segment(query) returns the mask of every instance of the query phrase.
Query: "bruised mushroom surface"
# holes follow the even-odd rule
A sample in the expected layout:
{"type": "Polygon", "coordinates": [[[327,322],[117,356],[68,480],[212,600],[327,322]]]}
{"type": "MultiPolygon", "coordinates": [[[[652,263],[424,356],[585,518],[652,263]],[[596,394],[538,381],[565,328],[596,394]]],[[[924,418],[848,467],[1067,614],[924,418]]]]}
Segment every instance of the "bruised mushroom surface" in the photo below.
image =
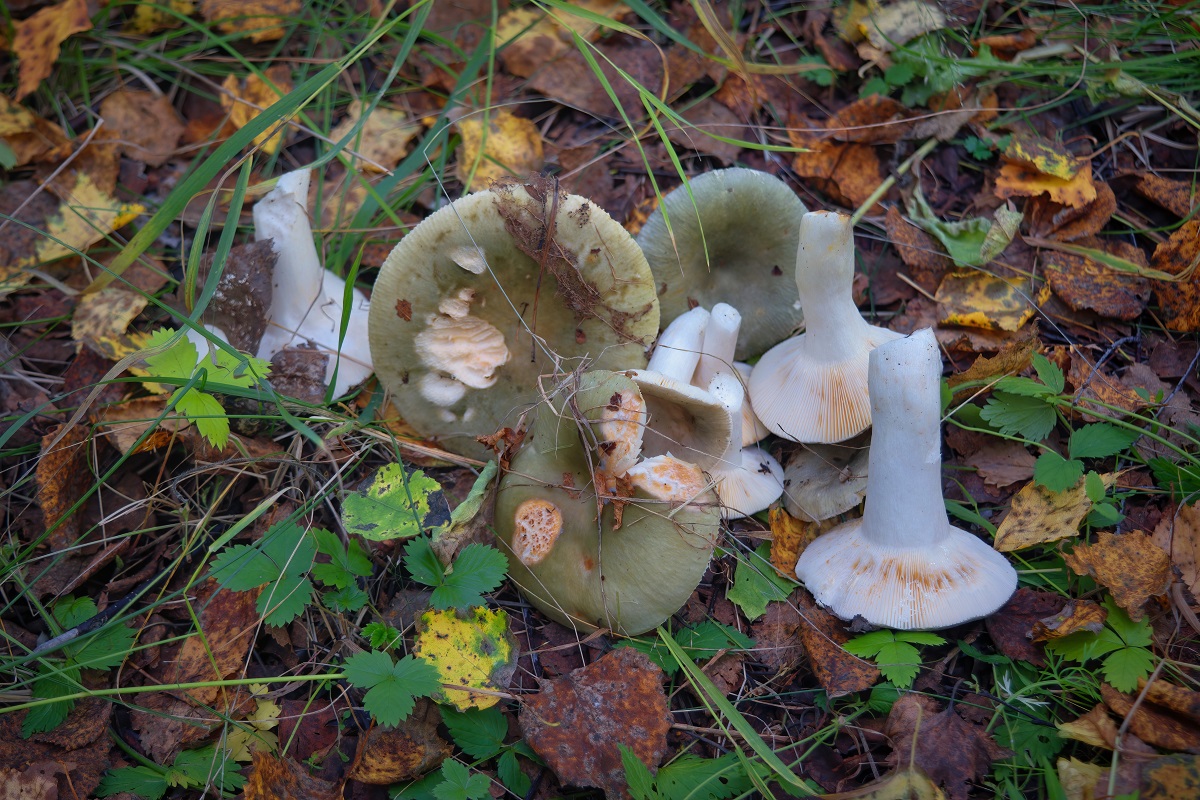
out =
{"type": "Polygon", "coordinates": [[[719,534],[719,506],[709,481],[696,466],[667,455],[642,461],[620,476],[604,475],[601,466],[610,443],[627,448],[629,428],[621,419],[637,408],[640,397],[636,384],[622,374],[599,371],[572,378],[558,396],[538,406],[534,425],[499,486],[495,519],[498,538],[509,557],[510,575],[528,601],[557,622],[583,630],[606,628],[631,636],[655,628],[683,605],[703,577],[719,534]],[[618,438],[606,438],[606,429],[618,438]]]}
{"type": "Polygon", "coordinates": [[[732,168],[703,173],[666,195],[640,231],[637,239],[654,273],[665,324],[697,305],[710,308],[719,303],[728,303],[743,311],[742,329],[735,356],[741,360],[760,353],[791,334],[804,319],[793,278],[800,220],[806,209],[793,190],[769,173],[743,168],[732,168]]]}
{"type": "Polygon", "coordinates": [[[902,629],[931,629],[948,627],[986,616],[1000,608],[1016,590],[1017,574],[1007,560],[987,543],[949,523],[942,495],[940,412],[941,355],[931,328],[879,347],[870,356],[870,397],[874,416],[864,516],[820,536],[802,552],[795,572],[817,600],[844,620],[859,617],[874,625],[902,629]]]}
{"type": "Polygon", "coordinates": [[[588,357],[597,368],[636,368],[646,364],[645,352],[658,329],[658,307],[650,269],[635,242],[617,222],[584,198],[559,191],[553,181],[538,178],[527,185],[507,184],[469,195],[432,214],[402,239],[382,266],[372,297],[369,338],[378,376],[392,392],[406,420],[423,435],[437,438],[445,449],[478,457],[486,452],[474,439],[512,423],[531,403],[538,376],[558,369],[570,371],[588,357]]]}

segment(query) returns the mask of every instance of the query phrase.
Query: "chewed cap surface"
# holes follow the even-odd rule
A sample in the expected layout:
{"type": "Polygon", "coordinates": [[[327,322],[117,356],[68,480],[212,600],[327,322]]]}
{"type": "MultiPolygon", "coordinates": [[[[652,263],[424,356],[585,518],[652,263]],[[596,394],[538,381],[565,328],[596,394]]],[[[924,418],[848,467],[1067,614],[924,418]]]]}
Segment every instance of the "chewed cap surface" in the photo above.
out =
{"type": "Polygon", "coordinates": [[[539,498],[532,498],[524,501],[517,506],[514,517],[515,525],[512,543],[512,552],[524,565],[531,566],[541,562],[549,555],[562,532],[563,526],[563,518],[561,510],[552,502],[539,498]]]}

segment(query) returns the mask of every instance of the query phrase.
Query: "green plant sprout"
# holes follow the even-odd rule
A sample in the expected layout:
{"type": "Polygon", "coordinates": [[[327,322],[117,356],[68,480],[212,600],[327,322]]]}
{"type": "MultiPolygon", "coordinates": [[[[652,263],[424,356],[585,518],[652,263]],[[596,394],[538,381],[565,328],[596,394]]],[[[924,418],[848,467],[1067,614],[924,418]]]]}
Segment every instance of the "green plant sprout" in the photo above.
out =
{"type": "Polygon", "coordinates": [[[504,579],[508,562],[504,555],[494,548],[478,543],[468,545],[458,555],[450,569],[443,568],[427,537],[419,537],[409,542],[405,549],[404,564],[415,581],[434,588],[430,603],[434,609],[441,610],[452,608],[461,609],[485,604],[482,595],[497,588],[504,579]]]}
{"type": "Polygon", "coordinates": [[[164,796],[169,788],[203,790],[212,783],[224,793],[234,794],[243,787],[246,779],[239,772],[240,767],[225,749],[218,750],[214,745],[197,749],[180,751],[169,767],[161,766],[135,754],[140,765],[110,769],[103,776],[95,792],[99,798],[124,793],[132,793],[148,800],[158,800],[164,796]]]}
{"type": "Polygon", "coordinates": [[[1125,610],[1116,605],[1111,597],[1106,597],[1102,604],[1108,612],[1106,623],[1099,632],[1081,631],[1045,643],[1046,650],[1068,660],[1083,664],[1101,658],[1101,672],[1112,686],[1122,692],[1136,691],[1139,679],[1148,677],[1158,658],[1149,648],[1152,642],[1152,632],[1148,618],[1133,621],[1125,610]]]}
{"type": "Polygon", "coordinates": [[[897,688],[909,688],[919,672],[921,662],[920,653],[914,645],[939,645],[945,643],[945,638],[933,633],[920,631],[904,631],[878,630],[855,637],[843,645],[846,651],[859,657],[872,659],[880,670],[881,674],[897,688]]]}
{"type": "Polygon", "coordinates": [[[395,726],[411,714],[417,697],[430,697],[442,688],[436,667],[421,659],[408,654],[395,662],[387,652],[372,651],[354,654],[346,660],[343,668],[345,679],[354,687],[366,690],[362,706],[382,725],[395,726]]]}

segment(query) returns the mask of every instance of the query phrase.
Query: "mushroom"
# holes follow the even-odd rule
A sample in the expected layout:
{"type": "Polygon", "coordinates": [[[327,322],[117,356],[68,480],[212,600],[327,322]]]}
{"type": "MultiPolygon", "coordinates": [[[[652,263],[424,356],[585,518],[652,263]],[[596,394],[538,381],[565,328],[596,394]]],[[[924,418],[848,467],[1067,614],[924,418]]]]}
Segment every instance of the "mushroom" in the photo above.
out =
{"type": "Polygon", "coordinates": [[[808,212],[802,217],[795,278],[806,315],[806,332],[780,343],[765,353],[752,370],[749,391],[757,416],[772,433],[799,442],[828,443],[843,441],[865,430],[872,423],[867,385],[868,353],[878,345],[898,338],[901,334],[867,324],[852,300],[854,253],[851,218],[834,212],[808,212]]]}
{"type": "Polygon", "coordinates": [[[686,602],[703,576],[720,533],[718,499],[699,468],[668,455],[646,460],[626,470],[630,496],[614,499],[599,485],[607,481],[596,466],[605,462],[607,433],[617,431],[619,441],[628,442],[626,422],[638,415],[638,386],[621,373],[594,371],[572,379],[567,390],[537,406],[533,427],[498,487],[495,521],[497,537],[509,556],[509,574],[528,601],[557,622],[583,630],[607,628],[623,635],[637,635],[662,623],[686,602]],[[618,528],[615,507],[622,509],[618,528]]]}
{"type": "Polygon", "coordinates": [[[842,619],[861,617],[873,625],[902,629],[932,629],[948,627],[989,615],[1001,607],[1016,589],[1017,573],[1004,557],[985,542],[949,523],[942,495],[940,416],[940,379],[942,363],[934,333],[926,327],[903,339],[885,344],[870,354],[870,398],[874,420],[865,511],[863,518],[846,523],[817,538],[800,556],[795,572],[817,600],[842,619]]]}
{"type": "Polygon", "coordinates": [[[784,466],[784,505],[789,514],[804,521],[815,522],[826,520],[853,509],[861,503],[866,492],[868,468],[870,434],[865,432],[857,437],[838,444],[802,444],[784,466]]]}
{"type": "Polygon", "coordinates": [[[594,368],[619,369],[645,366],[645,352],[658,330],[658,309],[651,272],[634,240],[619,224],[585,198],[561,192],[551,180],[534,177],[528,185],[507,184],[466,196],[430,215],[403,238],[384,263],[374,288],[369,337],[380,379],[393,395],[407,422],[451,451],[480,458],[487,452],[474,438],[516,423],[517,415],[529,406],[539,376],[557,370],[568,372],[588,360],[594,368]]]}
{"type": "Polygon", "coordinates": [[[310,170],[306,168],[287,173],[279,178],[274,188],[253,207],[256,241],[269,240],[278,256],[274,269],[267,327],[259,344],[257,356],[268,360],[287,347],[311,343],[329,356],[326,361],[325,384],[333,383],[333,395],[339,396],[368,377],[373,369],[367,327],[368,300],[360,289],[350,288],[350,308],[345,309],[346,281],[322,267],[314,242],[307,210],[310,170]]]}
{"type": "MultiPolygon", "coordinates": [[[[734,358],[741,325],[741,316],[737,309],[726,303],[717,303],[709,314],[709,322],[705,329],[701,355],[692,378],[692,384],[701,387],[708,387],[716,375],[724,373],[736,375],[746,387],[753,367],[743,362],[735,362],[734,358]]],[[[743,401],[740,423],[742,446],[749,446],[766,437],[769,432],[755,414],[748,398],[743,401]]]]}
{"type": "MultiPolygon", "coordinates": [[[[739,437],[733,435],[719,460],[708,470],[715,484],[725,519],[733,519],[752,515],[770,506],[783,492],[784,472],[778,461],[757,446],[743,447],[739,437]]],[[[721,403],[729,416],[731,426],[735,432],[742,419],[744,388],[739,377],[729,373],[718,373],[710,384],[709,393],[721,403]]]]}
{"type": "Polygon", "coordinates": [[[664,320],[672,320],[697,304],[708,308],[725,301],[742,310],[745,317],[736,355],[741,360],[760,353],[793,332],[804,320],[799,300],[788,274],[796,252],[800,219],[806,208],[786,184],[766,172],[732,167],[698,175],[665,196],[636,237],[654,273],[664,320]]]}

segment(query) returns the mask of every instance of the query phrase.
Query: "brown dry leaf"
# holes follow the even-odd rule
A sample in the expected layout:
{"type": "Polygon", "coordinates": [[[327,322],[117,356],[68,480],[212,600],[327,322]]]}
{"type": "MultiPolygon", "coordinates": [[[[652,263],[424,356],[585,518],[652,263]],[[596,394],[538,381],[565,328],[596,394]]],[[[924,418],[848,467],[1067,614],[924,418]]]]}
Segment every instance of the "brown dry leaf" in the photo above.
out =
{"type": "MultiPolygon", "coordinates": [[[[184,641],[164,672],[163,683],[184,683],[219,680],[240,675],[258,629],[258,615],[256,607],[258,591],[235,592],[221,589],[214,579],[208,579],[195,593],[194,605],[202,634],[189,637],[184,641]]],[[[219,687],[203,687],[190,690],[187,695],[197,704],[212,704],[226,690],[219,687]]]]}
{"type": "MultiPolygon", "coordinates": [[[[1171,330],[1190,332],[1200,331],[1200,269],[1185,279],[1177,281],[1154,281],[1155,298],[1161,308],[1161,315],[1167,328],[1171,330]]],[[[1193,267],[1200,259],[1200,216],[1185,223],[1169,237],[1167,241],[1157,246],[1150,262],[1154,268],[1172,274],[1180,274],[1193,267]]]]}
{"type": "Polygon", "coordinates": [[[672,721],[668,702],[662,687],[663,672],[643,654],[627,646],[610,652],[593,663],[553,681],[542,681],[540,693],[526,697],[518,719],[526,739],[564,784],[602,788],[610,797],[624,796],[628,790],[618,744],[625,744],[653,773],[667,751],[667,733],[672,721]]]}
{"type": "Polygon", "coordinates": [[[69,153],[71,145],[66,135],[58,125],[42,118],[23,106],[12,101],[5,94],[0,94],[0,141],[7,145],[14,155],[14,167],[38,161],[59,161],[69,153]]]}
{"type": "Polygon", "coordinates": [[[891,740],[893,750],[888,762],[898,766],[916,764],[936,783],[944,787],[951,800],[967,800],[970,784],[988,773],[992,762],[1011,756],[1011,752],[999,747],[983,728],[968,722],[958,715],[952,704],[940,713],[936,702],[930,698],[914,694],[906,694],[895,703],[886,721],[884,732],[891,740]]]}
{"type": "Polygon", "coordinates": [[[1111,591],[1116,603],[1129,612],[1131,618],[1137,620],[1144,616],[1144,605],[1150,598],[1165,594],[1170,575],[1169,555],[1150,540],[1150,536],[1139,530],[1121,534],[1099,531],[1097,544],[1078,544],[1073,552],[1064,556],[1065,563],[1078,575],[1089,575],[1111,591]]]}
{"type": "Polygon", "coordinates": [[[830,137],[837,141],[867,144],[891,144],[907,137],[912,125],[907,119],[910,111],[897,100],[878,94],[874,94],[852,102],[838,111],[827,121],[826,126],[830,137]]]}
{"type": "Polygon", "coordinates": [[[1103,417],[1097,417],[1084,413],[1083,417],[1085,421],[1091,422],[1104,419],[1123,410],[1129,413],[1133,413],[1147,406],[1147,402],[1126,384],[1102,370],[1095,370],[1092,365],[1078,350],[1072,348],[1067,373],[1068,383],[1075,388],[1075,401],[1079,406],[1097,405],[1103,417]]]}
{"type": "Polygon", "coordinates": [[[1028,662],[1040,666],[1045,666],[1046,662],[1041,647],[1034,644],[1030,637],[1032,631],[1038,620],[1063,608],[1065,598],[1055,593],[1033,590],[1021,586],[999,611],[985,618],[985,624],[988,632],[999,651],[1009,658],[1028,662]]]}
{"type": "MultiPolygon", "coordinates": [[[[380,105],[372,110],[356,136],[349,141],[348,147],[364,159],[360,168],[369,171],[392,170],[408,152],[408,145],[421,129],[420,124],[410,119],[403,110],[380,105]]],[[[347,116],[330,134],[331,139],[338,141],[349,134],[360,121],[366,105],[361,101],[353,101],[347,110],[347,116]]]]}
{"type": "Polygon", "coordinates": [[[786,578],[794,578],[796,563],[801,553],[816,537],[820,529],[818,523],[809,523],[793,517],[783,508],[777,507],[769,510],[769,521],[772,537],[770,559],[777,572],[786,578]]]}
{"type": "Polygon", "coordinates": [[[1103,701],[1113,713],[1122,718],[1128,718],[1129,730],[1148,744],[1168,750],[1200,753],[1200,727],[1195,719],[1179,715],[1148,700],[1142,703],[1133,711],[1135,696],[1120,692],[1106,683],[1101,683],[1101,694],[1103,701]]]}
{"type": "Polygon", "coordinates": [[[157,0],[155,4],[139,3],[134,6],[132,14],[122,28],[123,33],[143,36],[178,27],[183,24],[177,16],[191,16],[195,11],[195,2],[191,0],[157,0]]]}
{"type": "Polygon", "coordinates": [[[176,433],[188,427],[189,423],[185,418],[168,416],[156,426],[155,421],[163,414],[167,398],[163,395],[135,399],[103,407],[98,422],[104,427],[104,439],[122,454],[148,451],[167,446],[176,439],[176,433]],[[153,425],[155,430],[134,450],[137,440],[153,425]]]}
{"type": "Polygon", "coordinates": [[[1032,236],[1042,238],[1052,238],[1067,242],[1098,234],[1108,223],[1117,207],[1115,194],[1107,183],[1096,181],[1097,195],[1094,201],[1080,207],[1074,208],[1057,203],[1042,195],[1032,198],[1024,209],[1029,225],[1029,231],[1032,236]]]}
{"type": "Polygon", "coordinates": [[[722,141],[716,137],[744,141],[753,141],[752,132],[733,112],[710,96],[679,112],[689,125],[681,127],[671,119],[663,119],[663,126],[668,138],[678,146],[689,148],[700,153],[713,156],[725,164],[730,165],[734,163],[742,149],[738,144],[722,141]]]}
{"type": "Polygon", "coordinates": [[[1049,294],[1049,285],[1043,286],[1031,297],[1027,279],[1020,278],[1003,278],[975,271],[949,273],[943,279],[937,290],[935,297],[939,305],[940,323],[992,330],[1016,331],[1032,318],[1038,304],[1044,303],[1049,294]]]}
{"type": "MultiPolygon", "coordinates": [[[[1073,310],[1092,310],[1104,316],[1121,320],[1134,320],[1145,309],[1150,295],[1151,283],[1146,278],[1117,271],[1082,255],[1048,250],[1041,258],[1048,281],[1054,292],[1073,310]]],[[[1081,244],[1102,249],[1132,262],[1147,266],[1145,255],[1141,249],[1127,242],[1111,242],[1101,246],[1099,242],[1081,244]]]]}
{"type": "Polygon", "coordinates": [[[1200,797],[1200,758],[1193,755],[1175,754],[1154,759],[1142,769],[1138,795],[1139,800],[1176,800],[1200,797]]]}
{"type": "Polygon", "coordinates": [[[1033,642],[1043,642],[1064,637],[1083,630],[1099,634],[1107,617],[1107,609],[1092,601],[1072,599],[1055,615],[1037,621],[1033,627],[1033,642]]]}
{"type": "Polygon", "coordinates": [[[964,460],[964,463],[975,468],[986,484],[996,487],[1004,487],[1020,481],[1027,481],[1033,477],[1034,465],[1036,458],[1019,442],[989,437],[988,441],[974,453],[964,460]]]}
{"type": "Polygon", "coordinates": [[[846,651],[843,646],[850,637],[845,630],[845,624],[827,611],[819,607],[807,591],[800,589],[791,595],[802,614],[798,632],[809,658],[811,668],[818,682],[830,697],[838,697],[868,689],[880,680],[881,673],[875,665],[846,651]]]}
{"type": "Polygon", "coordinates": [[[581,53],[574,48],[555,60],[541,65],[530,79],[529,87],[552,100],[596,117],[619,119],[618,106],[635,122],[646,116],[639,89],[629,79],[655,95],[661,92],[664,76],[661,51],[651,42],[621,37],[616,41],[603,40],[594,44],[592,52],[606,81],[616,95],[616,105],[581,53]],[[628,77],[621,76],[614,65],[618,65],[628,77]]]}
{"type": "Polygon", "coordinates": [[[1038,42],[1038,34],[1030,28],[1025,28],[1016,33],[992,35],[979,38],[974,41],[974,45],[978,48],[986,46],[990,48],[996,56],[1004,60],[1011,60],[1018,53],[1033,47],[1038,42]]]}
{"type": "Polygon", "coordinates": [[[298,16],[302,9],[301,0],[200,0],[200,10],[205,19],[223,33],[235,35],[245,33],[250,42],[264,42],[283,38],[286,32],[282,24],[298,16]]]}
{"type": "MultiPolygon", "coordinates": [[[[225,91],[220,98],[222,107],[229,113],[229,117],[234,126],[240,129],[293,89],[293,85],[289,68],[284,65],[277,65],[264,70],[264,78],[253,73],[241,82],[232,74],[227,75],[222,85],[225,91]]],[[[282,122],[255,137],[254,144],[260,147],[267,154],[275,154],[282,143],[286,128],[282,122]]],[[[241,6],[240,0],[236,5],[241,6]]]]}
{"type": "Polygon", "coordinates": [[[349,772],[349,778],[371,785],[386,785],[414,779],[435,768],[452,755],[453,747],[437,733],[442,718],[437,705],[425,698],[417,700],[412,714],[394,728],[373,727],[366,735],[360,738],[355,762],[349,772]]]}
{"type": "Polygon", "coordinates": [[[64,751],[59,745],[35,741],[21,737],[20,730],[26,712],[18,712],[0,715],[0,798],[7,800],[51,800],[90,797],[99,783],[102,774],[112,766],[109,747],[105,745],[92,745],[64,751]]]}
{"type": "Polygon", "coordinates": [[[45,528],[49,533],[49,544],[52,549],[59,550],[74,544],[80,536],[83,508],[72,510],[90,486],[93,480],[89,463],[90,438],[86,424],[77,424],[70,427],[60,440],[53,442],[62,429],[58,428],[42,437],[42,451],[36,466],[37,501],[42,512],[45,528]]]}
{"type": "Polygon", "coordinates": [[[92,24],[89,15],[87,0],[65,0],[58,4],[43,8],[27,18],[13,24],[14,33],[10,49],[19,58],[19,77],[15,99],[19,101],[37,89],[43,79],[50,76],[59,55],[61,43],[71,35],[92,29],[92,24]]]}
{"type": "Polygon", "coordinates": [[[1186,717],[1194,722],[1200,722],[1200,692],[1187,689],[1170,683],[1161,679],[1155,681],[1147,686],[1145,678],[1138,681],[1139,692],[1145,691],[1146,699],[1154,704],[1172,712],[1186,717]]]}
{"type": "Polygon", "coordinates": [[[1072,178],[1064,178],[1046,174],[1031,165],[1005,159],[996,178],[996,196],[1003,199],[1019,196],[1030,197],[1045,194],[1054,202],[1071,207],[1083,207],[1096,199],[1097,191],[1093,182],[1090,162],[1084,161],[1082,167],[1072,178]]]}
{"type": "Polygon", "coordinates": [[[103,99],[99,111],[105,122],[105,130],[118,141],[118,145],[127,157],[153,167],[160,166],[173,154],[185,127],[167,96],[142,90],[120,89],[103,99]]]}
{"type": "Polygon", "coordinates": [[[1073,721],[1060,723],[1056,726],[1061,736],[1083,742],[1092,746],[1110,750],[1114,749],[1118,731],[1117,726],[1111,718],[1105,705],[1101,703],[1096,705],[1091,711],[1073,721]]]}
{"type": "Polygon", "coordinates": [[[789,130],[789,134],[793,145],[799,148],[808,148],[807,152],[798,152],[794,158],[793,166],[799,176],[818,180],[813,183],[816,187],[828,192],[837,200],[854,207],[859,206],[868,199],[884,179],[884,172],[875,148],[864,144],[836,142],[789,130]]]}
{"type": "Polygon", "coordinates": [[[1190,217],[1198,201],[1198,188],[1193,180],[1180,181],[1164,178],[1148,173],[1140,174],[1134,190],[1139,194],[1173,213],[1180,218],[1190,217]]]}
{"type": "Polygon", "coordinates": [[[1163,515],[1153,534],[1153,542],[1167,552],[1172,566],[1179,569],[1182,580],[1194,596],[1200,594],[1200,509],[1194,504],[1180,506],[1173,511],[1169,508],[1165,510],[1163,515]]]}
{"type": "MultiPolygon", "coordinates": [[[[535,7],[520,7],[505,12],[499,19],[494,34],[494,40],[506,70],[519,77],[529,77],[542,65],[574,50],[572,31],[588,41],[594,41],[602,32],[600,25],[587,17],[558,10],[552,13],[544,13],[535,7]]],[[[579,0],[572,4],[594,15],[615,19],[629,11],[628,7],[617,0],[579,0]]]]}
{"type": "Polygon", "coordinates": [[[947,383],[952,388],[969,382],[988,381],[1004,376],[1019,374],[1030,365],[1033,354],[1041,350],[1041,344],[1034,329],[1029,337],[1005,344],[996,355],[991,357],[979,356],[966,371],[948,376],[947,383]]]}
{"type": "Polygon", "coordinates": [[[764,665],[778,674],[789,672],[801,663],[805,656],[805,651],[801,644],[799,636],[801,628],[806,626],[797,610],[798,598],[803,589],[797,589],[786,601],[769,603],[763,616],[752,624],[751,633],[755,641],[754,656],[764,665]]]}
{"type": "MultiPolygon", "coordinates": [[[[1091,509],[1092,503],[1086,494],[1083,478],[1075,486],[1062,492],[1055,493],[1031,481],[1012,498],[1010,510],[998,526],[994,547],[1001,552],[1010,552],[1075,536],[1082,521],[1091,509]]],[[[1101,476],[1106,489],[1115,484],[1116,474],[1108,473],[1101,476]]]]}
{"type": "Polygon", "coordinates": [[[472,191],[483,189],[496,180],[510,176],[521,178],[529,174],[538,172],[545,163],[542,136],[532,121],[514,115],[506,109],[488,111],[486,131],[484,113],[476,113],[459,120],[457,126],[462,139],[458,154],[456,173],[457,178],[472,191]]]}
{"type": "Polygon", "coordinates": [[[892,205],[888,209],[885,221],[888,238],[896,247],[902,259],[912,270],[914,279],[922,288],[931,293],[935,291],[946,271],[952,268],[953,263],[942,248],[930,234],[905,220],[896,206],[892,205]]]}
{"type": "Polygon", "coordinates": [[[290,800],[302,798],[306,800],[340,800],[343,795],[342,785],[323,780],[313,775],[308,767],[287,756],[277,757],[264,752],[254,752],[253,757],[253,766],[244,787],[244,800],[290,800]]]}

